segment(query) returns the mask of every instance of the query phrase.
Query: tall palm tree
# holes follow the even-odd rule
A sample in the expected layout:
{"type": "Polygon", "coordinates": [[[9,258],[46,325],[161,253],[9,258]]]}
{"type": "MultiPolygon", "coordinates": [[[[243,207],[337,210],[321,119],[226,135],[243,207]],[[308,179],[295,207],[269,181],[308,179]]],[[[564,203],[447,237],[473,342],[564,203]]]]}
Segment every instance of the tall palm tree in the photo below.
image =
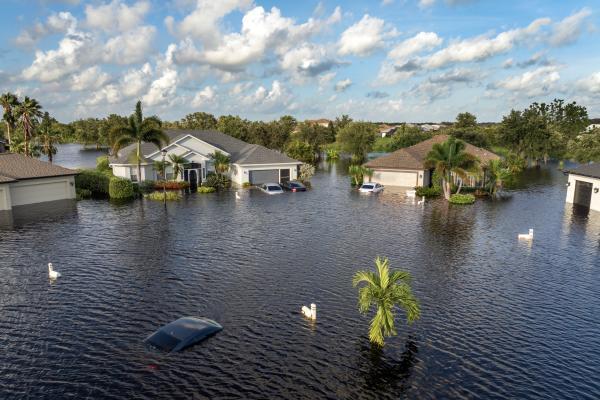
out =
{"type": "Polygon", "coordinates": [[[169,157],[171,163],[173,168],[173,180],[177,180],[177,179],[184,168],[184,166],[187,162],[187,160],[182,156],[174,154],[170,154],[169,157]]]}
{"type": "Polygon", "coordinates": [[[30,98],[26,96],[21,104],[17,108],[17,113],[21,120],[24,134],[24,152],[26,156],[31,156],[29,143],[33,136],[34,132],[34,128],[37,121],[42,115],[42,107],[37,100],[30,98]]]}
{"type": "Polygon", "coordinates": [[[364,168],[359,165],[354,164],[349,166],[348,171],[348,172],[352,179],[355,186],[356,186],[360,185],[363,179],[363,169],[364,168]]]}
{"type": "Polygon", "coordinates": [[[3,118],[6,124],[7,128],[7,138],[9,146],[10,146],[12,140],[11,137],[11,133],[15,130],[16,126],[17,118],[16,111],[19,105],[18,97],[12,93],[8,92],[0,95],[0,104],[4,110],[3,118]]]}
{"type": "Polygon", "coordinates": [[[161,128],[161,121],[156,117],[151,117],[143,118],[141,101],[137,101],[134,114],[129,117],[127,125],[114,127],[111,133],[111,141],[113,144],[113,154],[117,154],[119,150],[133,143],[137,144],[136,151],[137,173],[138,181],[141,181],[141,164],[143,156],[141,152],[141,144],[144,142],[153,143],[159,150],[169,143],[169,138],[161,128]]]}
{"type": "Polygon", "coordinates": [[[370,324],[369,337],[371,342],[379,346],[384,346],[384,337],[397,334],[394,321],[396,308],[400,308],[405,312],[407,321],[409,325],[420,317],[420,308],[417,299],[413,296],[410,284],[411,278],[409,272],[399,271],[389,271],[389,259],[377,257],[375,261],[377,272],[359,271],[354,275],[353,282],[354,288],[362,283],[367,284],[359,288],[358,297],[358,307],[361,314],[366,314],[374,305],[376,309],[376,313],[370,324]]]}
{"type": "Polygon", "coordinates": [[[230,157],[221,152],[217,150],[212,154],[210,154],[210,158],[212,159],[215,170],[218,175],[222,175],[229,171],[230,167],[230,157]]]}
{"type": "Polygon", "coordinates": [[[462,186],[462,180],[466,179],[469,173],[475,173],[479,168],[479,160],[474,156],[465,152],[466,146],[464,142],[453,137],[449,137],[447,141],[434,144],[431,151],[427,154],[425,165],[428,168],[435,168],[438,173],[442,178],[442,187],[445,199],[449,200],[451,193],[452,174],[458,176],[461,180],[458,192],[460,192],[460,186],[462,186]]]}
{"type": "Polygon", "coordinates": [[[38,138],[41,145],[40,149],[41,153],[47,156],[50,163],[54,162],[53,161],[53,156],[57,153],[57,149],[55,144],[59,142],[59,134],[53,126],[53,122],[48,112],[45,112],[43,116],[40,124],[38,130],[38,138]]]}

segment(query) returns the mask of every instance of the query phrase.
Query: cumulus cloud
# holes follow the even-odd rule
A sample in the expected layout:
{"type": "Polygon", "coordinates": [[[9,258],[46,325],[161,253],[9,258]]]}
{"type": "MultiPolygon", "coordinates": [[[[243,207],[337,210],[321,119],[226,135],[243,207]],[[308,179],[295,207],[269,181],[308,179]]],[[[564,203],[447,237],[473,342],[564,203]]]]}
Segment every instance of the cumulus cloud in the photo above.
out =
{"type": "Polygon", "coordinates": [[[151,106],[162,105],[174,100],[178,82],[178,72],[174,69],[168,68],[163,71],[161,76],[152,82],[148,91],[142,98],[142,100],[146,105],[151,106]]]}
{"type": "Polygon", "coordinates": [[[118,82],[105,85],[100,88],[84,101],[84,105],[93,106],[103,104],[117,104],[140,96],[146,92],[152,80],[153,72],[150,63],[146,63],[139,69],[131,69],[125,72],[118,82]]]}
{"type": "Polygon", "coordinates": [[[347,78],[348,79],[341,80],[337,82],[336,83],[334,86],[335,91],[338,92],[342,92],[349,88],[352,84],[352,83],[351,79],[347,78]]]}
{"type": "Polygon", "coordinates": [[[127,65],[144,61],[152,51],[152,45],[156,31],[153,26],[141,26],[111,38],[105,44],[103,50],[103,62],[112,63],[127,65]]]}
{"type": "Polygon", "coordinates": [[[509,77],[492,85],[493,88],[508,90],[528,97],[535,97],[545,95],[551,92],[556,87],[557,83],[560,79],[560,75],[556,66],[547,66],[528,71],[519,75],[509,77]]]}
{"type": "Polygon", "coordinates": [[[310,43],[304,43],[298,47],[292,48],[281,57],[280,62],[281,68],[290,72],[293,76],[306,77],[313,77],[329,71],[343,63],[334,59],[328,55],[324,46],[310,43]]]}
{"type": "Polygon", "coordinates": [[[70,12],[61,12],[59,13],[51,14],[45,23],[37,23],[32,27],[24,30],[16,37],[15,42],[18,46],[29,47],[34,45],[42,38],[52,34],[61,33],[65,33],[74,31],[77,25],[77,20],[70,12]]]}
{"type": "Polygon", "coordinates": [[[93,66],[82,71],[81,73],[73,75],[71,79],[71,89],[77,91],[91,90],[96,89],[103,86],[110,80],[110,76],[106,73],[101,70],[98,66],[93,66]]]}
{"type": "Polygon", "coordinates": [[[263,86],[259,86],[254,93],[243,98],[242,101],[244,104],[256,107],[258,110],[269,113],[271,112],[280,111],[290,106],[292,98],[286,89],[278,80],[273,80],[270,90],[263,86]]]}
{"type": "Polygon", "coordinates": [[[130,30],[142,24],[143,20],[150,9],[150,3],[145,0],[137,2],[130,6],[121,0],[113,0],[109,3],[103,3],[96,6],[92,5],[85,6],[86,24],[87,26],[94,29],[100,29],[108,32],[112,32],[116,29],[122,32],[130,30]]]}
{"type": "Polygon", "coordinates": [[[206,106],[214,102],[217,96],[215,88],[211,86],[207,86],[204,88],[195,95],[191,103],[193,107],[201,107],[206,106]]]}
{"type": "Polygon", "coordinates": [[[587,8],[583,8],[583,9],[567,17],[553,26],[552,33],[548,42],[554,46],[560,46],[570,44],[576,41],[581,34],[584,23],[591,14],[591,10],[587,8]]]}
{"type": "Polygon", "coordinates": [[[381,91],[371,91],[366,94],[366,97],[369,98],[377,99],[381,99],[389,97],[389,93],[381,91]]]}
{"type": "Polygon", "coordinates": [[[577,81],[576,85],[579,90],[595,94],[600,94],[600,71],[592,74],[584,78],[577,81]]]}
{"type": "Polygon", "coordinates": [[[427,58],[424,64],[427,68],[441,68],[449,64],[461,62],[465,62],[482,61],[499,54],[505,53],[512,49],[515,45],[524,41],[538,33],[543,26],[550,24],[550,19],[546,18],[535,19],[528,27],[510,30],[502,32],[494,37],[483,35],[467,39],[455,41],[443,49],[438,51],[427,58]]]}
{"type": "Polygon", "coordinates": [[[421,32],[416,35],[403,41],[392,48],[388,53],[388,58],[395,60],[404,60],[413,55],[427,50],[431,50],[443,43],[443,39],[433,32],[421,32]]]}
{"type": "Polygon", "coordinates": [[[385,38],[397,35],[395,30],[385,30],[385,24],[384,20],[365,14],[360,21],[346,29],[342,34],[338,43],[338,53],[341,55],[349,55],[366,56],[370,54],[375,50],[383,47],[385,38]]]}

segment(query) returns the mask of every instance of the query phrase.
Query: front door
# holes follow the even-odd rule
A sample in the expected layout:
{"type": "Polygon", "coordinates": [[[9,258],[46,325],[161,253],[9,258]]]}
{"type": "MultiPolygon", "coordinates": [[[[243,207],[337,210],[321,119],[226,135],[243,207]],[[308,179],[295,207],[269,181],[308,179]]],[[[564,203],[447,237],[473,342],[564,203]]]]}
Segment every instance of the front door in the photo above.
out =
{"type": "Polygon", "coordinates": [[[574,204],[576,204],[589,208],[591,203],[591,200],[593,184],[589,182],[587,182],[576,180],[575,190],[574,197],[574,204]]]}
{"type": "Polygon", "coordinates": [[[198,182],[196,170],[189,170],[188,175],[190,186],[190,190],[194,193],[197,189],[198,182]]]}
{"type": "Polygon", "coordinates": [[[280,183],[282,183],[282,184],[290,181],[290,169],[280,169],[280,183]]]}

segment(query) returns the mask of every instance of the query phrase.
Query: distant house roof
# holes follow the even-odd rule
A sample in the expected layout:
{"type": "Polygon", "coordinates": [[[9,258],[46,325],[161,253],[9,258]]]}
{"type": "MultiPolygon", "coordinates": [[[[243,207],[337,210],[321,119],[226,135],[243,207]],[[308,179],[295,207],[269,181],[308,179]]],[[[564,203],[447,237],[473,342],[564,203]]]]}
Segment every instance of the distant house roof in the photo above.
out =
{"type": "Polygon", "coordinates": [[[600,163],[594,163],[582,165],[574,169],[567,171],[571,174],[583,176],[600,179],[600,163]]]}
{"type": "Polygon", "coordinates": [[[9,153],[2,153],[0,156],[0,183],[10,182],[20,180],[63,176],[76,175],[77,171],[69,169],[19,154],[9,153]]]}
{"type": "Polygon", "coordinates": [[[308,123],[321,124],[329,124],[331,121],[327,119],[321,118],[323,119],[309,120],[305,121],[308,123]]]}
{"type": "MultiPolygon", "coordinates": [[[[437,135],[432,138],[406,148],[400,149],[392,153],[372,160],[365,164],[368,168],[381,169],[420,170],[425,169],[425,161],[428,154],[432,149],[433,145],[438,143],[442,143],[448,140],[449,135],[437,135]]],[[[491,160],[497,160],[501,158],[497,155],[487,150],[466,143],[465,151],[470,154],[478,157],[481,163],[485,164],[491,160]]]]}
{"type": "MultiPolygon", "coordinates": [[[[302,163],[274,150],[271,150],[259,145],[251,144],[214,130],[164,130],[169,138],[171,144],[187,136],[192,136],[209,144],[229,154],[231,159],[231,163],[243,165],[244,164],[257,164],[302,163]]],[[[110,163],[117,164],[133,164],[131,156],[136,150],[136,145],[132,144],[119,151],[117,157],[110,157],[110,163]]],[[[142,143],[141,149],[144,157],[145,158],[158,151],[157,147],[150,143],[142,143]]]]}

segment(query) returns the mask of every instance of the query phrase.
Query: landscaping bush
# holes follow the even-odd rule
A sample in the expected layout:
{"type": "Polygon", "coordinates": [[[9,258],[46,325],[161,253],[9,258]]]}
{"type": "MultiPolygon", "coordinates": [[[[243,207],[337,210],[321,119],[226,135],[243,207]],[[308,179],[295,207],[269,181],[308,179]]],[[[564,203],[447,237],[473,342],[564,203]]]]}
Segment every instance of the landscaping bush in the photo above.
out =
{"type": "Polygon", "coordinates": [[[137,187],[140,194],[145,194],[150,193],[155,190],[156,184],[156,182],[151,180],[147,180],[149,181],[145,181],[138,183],[137,187]]]}
{"type": "Polygon", "coordinates": [[[92,193],[90,190],[86,189],[76,189],[76,199],[79,200],[87,199],[92,197],[92,193]]]}
{"type": "Polygon", "coordinates": [[[217,190],[213,187],[209,186],[200,186],[197,191],[199,193],[212,193],[216,191],[217,190]]]}
{"type": "Polygon", "coordinates": [[[163,190],[163,188],[167,190],[180,190],[185,189],[190,187],[189,183],[184,181],[155,181],[154,184],[154,190],[163,190]]]}
{"type": "Polygon", "coordinates": [[[230,187],[231,183],[231,180],[227,177],[223,175],[212,174],[208,174],[205,181],[202,185],[212,187],[214,188],[218,190],[219,190],[230,187]]]}
{"type": "Polygon", "coordinates": [[[249,182],[243,182],[242,187],[244,188],[248,188],[252,186],[253,185],[249,182]]]}
{"type": "Polygon", "coordinates": [[[450,196],[449,202],[453,204],[457,204],[461,205],[466,204],[473,204],[475,201],[475,196],[472,194],[454,194],[450,196]]]}
{"type": "Polygon", "coordinates": [[[93,196],[107,196],[109,192],[110,177],[103,173],[95,170],[80,170],[78,175],[76,175],[75,180],[76,189],[81,190],[87,190],[91,192],[93,196]]]}
{"type": "Polygon", "coordinates": [[[168,201],[177,201],[181,199],[182,197],[180,193],[179,192],[169,191],[165,193],[160,191],[155,191],[148,194],[145,194],[144,197],[150,200],[157,201],[164,201],[165,198],[168,201]]]}
{"type": "Polygon", "coordinates": [[[108,156],[101,156],[96,159],[96,170],[103,173],[107,174],[112,175],[112,170],[109,166],[109,163],[108,156]]]}
{"type": "Polygon", "coordinates": [[[134,188],[134,184],[129,180],[124,178],[116,177],[111,177],[109,185],[109,195],[111,199],[128,199],[134,197],[136,193],[136,189],[134,188]]]}
{"type": "Polygon", "coordinates": [[[422,197],[431,198],[440,196],[442,193],[442,189],[439,187],[415,187],[417,197],[422,197]]]}

